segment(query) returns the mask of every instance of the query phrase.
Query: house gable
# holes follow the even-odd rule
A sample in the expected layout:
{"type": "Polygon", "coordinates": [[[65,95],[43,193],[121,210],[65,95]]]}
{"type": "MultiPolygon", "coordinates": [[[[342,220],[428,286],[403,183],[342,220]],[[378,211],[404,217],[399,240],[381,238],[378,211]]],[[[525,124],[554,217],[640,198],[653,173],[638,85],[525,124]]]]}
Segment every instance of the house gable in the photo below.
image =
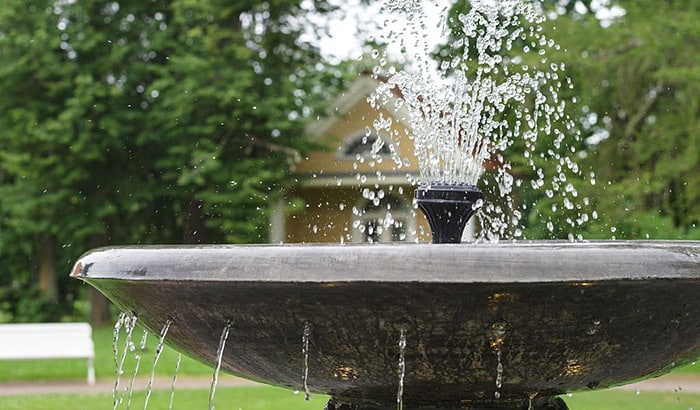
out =
{"type": "Polygon", "coordinates": [[[413,153],[413,144],[409,137],[411,133],[407,123],[407,115],[403,109],[394,110],[395,101],[389,101],[385,108],[375,109],[367,100],[381,83],[367,75],[362,75],[325,109],[327,116],[311,122],[306,129],[308,137],[324,149],[310,152],[297,167],[297,172],[304,180],[305,184],[320,186],[332,183],[350,184],[359,186],[366,184],[408,184],[407,174],[414,177],[418,174],[417,160],[413,153]],[[373,138],[381,138],[385,145],[377,158],[360,151],[348,156],[348,148],[361,141],[364,135],[368,142],[373,138]],[[380,120],[392,122],[391,135],[387,131],[374,129],[373,124],[380,120]]]}

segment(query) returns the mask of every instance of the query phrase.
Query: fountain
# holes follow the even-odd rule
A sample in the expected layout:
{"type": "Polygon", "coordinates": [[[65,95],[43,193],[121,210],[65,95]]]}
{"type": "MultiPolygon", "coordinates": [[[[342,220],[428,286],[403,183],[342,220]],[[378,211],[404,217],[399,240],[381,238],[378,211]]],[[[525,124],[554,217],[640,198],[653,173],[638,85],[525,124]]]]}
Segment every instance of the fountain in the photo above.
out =
{"type": "MultiPolygon", "coordinates": [[[[424,176],[425,183],[416,190],[416,202],[429,221],[434,242],[443,244],[170,246],[103,248],[88,252],[77,261],[71,275],[95,287],[165,343],[218,369],[222,370],[257,381],[301,391],[331,395],[327,410],[380,410],[405,407],[418,410],[478,409],[567,409],[560,394],[608,387],[658,375],[698,357],[700,348],[700,243],[671,241],[585,242],[563,241],[489,241],[475,245],[458,245],[465,222],[476,212],[482,212],[483,198],[473,179],[478,178],[480,164],[489,158],[488,146],[465,134],[458,116],[444,122],[446,109],[433,110],[439,102],[414,95],[407,102],[422,102],[416,109],[422,119],[440,118],[451,145],[462,150],[436,159],[432,143],[416,138],[417,150],[427,151],[427,162],[463,171],[469,181],[452,172],[446,179],[443,170],[424,176]]],[[[449,106],[455,114],[475,108],[473,101],[449,106]]],[[[507,173],[499,173],[503,193],[512,188],[507,173]]],[[[387,84],[404,86],[405,94],[412,96],[410,88],[399,76],[387,84]]],[[[512,133],[491,142],[493,146],[507,146],[512,133]]],[[[500,106],[508,100],[497,96],[483,101],[500,106]]],[[[533,135],[518,126],[528,140],[533,135]]],[[[533,84],[509,83],[517,88],[533,84]]],[[[502,130],[502,123],[489,131],[502,130]]]]}
{"type": "Polygon", "coordinates": [[[135,313],[139,322],[155,334],[170,320],[166,343],[214,367],[223,329],[230,329],[220,364],[222,370],[248,378],[301,391],[305,380],[310,391],[331,394],[333,402],[363,409],[394,409],[399,381],[399,337],[405,333],[405,373],[402,399],[411,409],[519,409],[532,393],[538,409],[552,397],[563,393],[613,386],[663,373],[700,355],[700,243],[691,242],[550,242],[483,244],[478,246],[414,244],[408,245],[350,245],[151,247],[102,248],[83,255],[72,274],[102,291],[122,310],[135,313]]]}

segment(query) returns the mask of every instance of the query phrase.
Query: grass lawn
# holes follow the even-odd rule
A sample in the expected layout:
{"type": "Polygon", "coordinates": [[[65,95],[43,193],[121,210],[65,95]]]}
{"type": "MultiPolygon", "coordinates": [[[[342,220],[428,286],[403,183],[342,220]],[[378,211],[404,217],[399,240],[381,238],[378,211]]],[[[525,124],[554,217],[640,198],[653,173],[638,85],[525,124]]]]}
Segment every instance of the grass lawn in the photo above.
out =
{"type": "Polygon", "coordinates": [[[638,394],[630,391],[610,390],[581,393],[574,394],[570,397],[563,397],[571,410],[685,410],[700,409],[700,394],[693,394],[681,392],[645,392],[643,391],[638,394]]]}
{"type": "Polygon", "coordinates": [[[677,374],[700,374],[700,362],[697,362],[697,361],[673,370],[672,373],[677,374]]]}

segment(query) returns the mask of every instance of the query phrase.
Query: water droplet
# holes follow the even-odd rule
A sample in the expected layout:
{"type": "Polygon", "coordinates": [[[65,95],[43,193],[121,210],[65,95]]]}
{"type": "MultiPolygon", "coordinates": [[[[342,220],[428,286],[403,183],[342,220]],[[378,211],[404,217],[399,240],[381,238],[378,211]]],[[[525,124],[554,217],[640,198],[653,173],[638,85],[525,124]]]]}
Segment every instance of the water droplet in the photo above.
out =
{"type": "Polygon", "coordinates": [[[601,323],[599,320],[594,320],[588,328],[586,332],[589,335],[593,335],[597,333],[600,327],[601,323]]]}

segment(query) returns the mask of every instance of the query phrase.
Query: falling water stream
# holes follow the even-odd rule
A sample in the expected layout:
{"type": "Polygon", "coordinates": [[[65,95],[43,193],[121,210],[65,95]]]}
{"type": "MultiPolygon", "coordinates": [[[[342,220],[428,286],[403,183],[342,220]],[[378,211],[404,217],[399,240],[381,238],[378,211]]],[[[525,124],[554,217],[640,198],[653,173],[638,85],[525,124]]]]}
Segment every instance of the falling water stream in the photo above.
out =
{"type": "Polygon", "coordinates": [[[165,338],[169,329],[170,325],[172,324],[172,320],[168,319],[163,327],[161,331],[154,358],[149,377],[147,385],[146,396],[144,404],[144,410],[147,409],[148,404],[151,394],[153,385],[153,381],[155,376],[155,369],[163,349],[165,338]]]}
{"type": "MultiPolygon", "coordinates": [[[[132,336],[136,326],[137,318],[134,314],[122,312],[114,325],[113,334],[113,349],[116,377],[113,389],[113,410],[125,401],[123,397],[127,396],[126,408],[130,409],[143,353],[146,349],[148,331],[144,330],[138,347],[133,343],[132,336]],[[125,364],[130,353],[134,362],[133,374],[128,385],[121,389],[121,377],[124,373],[125,364]],[[121,330],[124,330],[125,338],[121,349],[119,343],[121,330]]],[[[153,388],[156,366],[163,350],[168,331],[173,322],[169,318],[161,329],[147,383],[144,405],[144,410],[147,409],[153,388]]],[[[170,399],[168,408],[172,409],[177,378],[182,356],[178,354],[171,385],[170,399]]]]}
{"type": "Polygon", "coordinates": [[[528,394],[528,410],[534,410],[533,403],[534,398],[538,395],[538,392],[536,392],[528,394]]]}
{"type": "Polygon", "coordinates": [[[121,329],[124,324],[126,316],[126,312],[121,312],[118,319],[115,323],[113,328],[112,349],[115,368],[116,373],[115,378],[115,384],[113,388],[113,408],[116,408],[117,404],[116,399],[117,398],[116,393],[118,389],[120,380],[120,370],[123,366],[123,360],[120,360],[119,337],[121,329]]]}
{"type": "Polygon", "coordinates": [[[496,399],[500,398],[500,390],[502,386],[503,368],[502,359],[501,361],[502,353],[499,347],[496,353],[497,359],[496,375],[495,384],[497,389],[494,395],[496,399]]]}
{"type": "Polygon", "coordinates": [[[181,364],[182,354],[178,353],[174,372],[171,384],[171,387],[169,403],[168,410],[172,410],[173,406],[175,390],[180,364],[181,364]]]}
{"type": "Polygon", "coordinates": [[[303,387],[305,400],[308,401],[310,400],[310,392],[308,384],[309,362],[309,352],[310,330],[310,326],[308,322],[304,326],[302,338],[302,354],[303,358],[302,381],[303,387]]]}
{"type": "Polygon", "coordinates": [[[135,359],[135,364],[133,373],[129,385],[127,389],[128,395],[127,404],[126,406],[127,410],[131,408],[131,403],[133,395],[135,382],[139,371],[142,355],[146,345],[148,334],[149,333],[144,329],[138,348],[132,345],[133,349],[132,351],[135,359]]]}
{"type": "Polygon", "coordinates": [[[121,377],[124,372],[124,363],[129,351],[134,351],[132,339],[132,334],[137,322],[137,317],[132,314],[122,312],[114,328],[113,349],[115,353],[116,375],[113,391],[113,409],[116,409],[119,404],[123,401],[124,394],[120,390],[121,377]],[[119,355],[118,340],[121,327],[124,327],[126,335],[123,350],[119,355]]]}
{"type": "Polygon", "coordinates": [[[489,341],[490,347],[494,350],[496,357],[496,369],[495,384],[496,390],[493,396],[498,400],[501,396],[500,390],[502,386],[504,369],[502,358],[502,349],[504,345],[506,337],[506,323],[502,321],[498,321],[492,324],[489,334],[489,341]]]}
{"type": "Polygon", "coordinates": [[[219,373],[221,367],[223,356],[224,351],[227,339],[229,335],[231,324],[227,323],[222,332],[219,343],[214,371],[211,384],[209,402],[209,410],[214,410],[214,400],[219,373]]]}
{"type": "Polygon", "coordinates": [[[405,351],[407,340],[406,342],[405,330],[401,329],[398,345],[399,347],[399,354],[398,369],[399,377],[398,381],[397,400],[397,410],[403,410],[403,399],[404,381],[406,365],[405,358],[405,351]]]}

